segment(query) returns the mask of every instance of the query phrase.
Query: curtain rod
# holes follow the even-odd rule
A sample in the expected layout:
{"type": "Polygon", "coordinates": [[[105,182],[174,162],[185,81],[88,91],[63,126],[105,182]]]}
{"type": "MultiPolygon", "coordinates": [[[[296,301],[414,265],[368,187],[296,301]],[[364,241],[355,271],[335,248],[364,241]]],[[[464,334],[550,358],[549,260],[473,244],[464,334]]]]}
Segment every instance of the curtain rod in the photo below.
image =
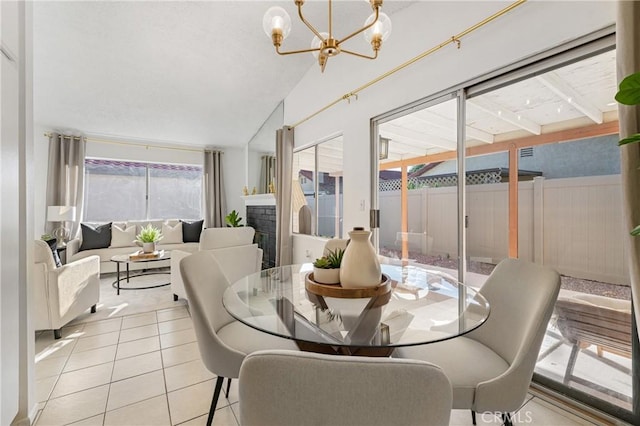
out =
{"type": "Polygon", "coordinates": [[[314,113],[302,119],[290,126],[294,128],[318,115],[344,100],[350,102],[352,97],[358,98],[358,93],[364,90],[386,78],[424,58],[452,43],[456,43],[458,50],[461,46],[461,38],[480,28],[501,16],[507,13],[526,2],[528,0],[519,0],[459,33],[453,36],[434,47],[420,54],[400,65],[390,70],[368,82],[354,90],[340,97],[314,113]]]}
{"type": "MultiPolygon", "coordinates": [[[[211,149],[203,149],[180,147],[174,147],[158,145],[154,145],[130,142],[125,142],[110,140],[101,139],[89,137],[84,137],[87,142],[91,142],[98,143],[118,145],[131,146],[143,147],[146,149],[152,148],[157,149],[162,149],[183,151],[198,152],[219,152],[224,154],[224,151],[211,149]]],[[[83,136],[64,135],[60,134],[62,136],[76,140],[80,140],[83,136]]],[[[43,135],[50,138],[54,133],[48,132],[43,135]]]]}

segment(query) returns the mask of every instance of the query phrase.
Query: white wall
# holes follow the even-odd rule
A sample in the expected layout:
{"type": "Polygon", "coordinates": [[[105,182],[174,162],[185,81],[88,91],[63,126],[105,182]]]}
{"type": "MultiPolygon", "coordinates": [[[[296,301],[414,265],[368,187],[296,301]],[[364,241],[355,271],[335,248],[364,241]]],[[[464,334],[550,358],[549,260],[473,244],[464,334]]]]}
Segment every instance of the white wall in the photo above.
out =
{"type": "Polygon", "coordinates": [[[284,108],[283,103],[280,103],[265,121],[260,128],[248,143],[247,175],[246,180],[246,185],[251,193],[253,187],[259,188],[261,168],[261,157],[264,155],[275,155],[275,150],[276,130],[283,128],[283,122],[284,108]]]}
{"type": "Polygon", "coordinates": [[[29,282],[33,233],[32,220],[33,200],[32,175],[33,151],[32,134],[28,130],[32,123],[32,91],[31,4],[19,2],[0,2],[0,16],[1,24],[0,41],[13,60],[0,54],[0,237],[0,424],[28,425],[33,419],[35,408],[33,385],[34,381],[34,331],[28,316],[29,282]]]}
{"type": "Polygon", "coordinates": [[[19,271],[19,252],[14,248],[18,245],[20,236],[18,231],[19,213],[18,207],[20,194],[18,182],[20,173],[18,107],[19,97],[18,66],[18,50],[17,39],[18,29],[17,3],[1,2],[0,9],[2,22],[1,33],[3,47],[8,48],[14,55],[15,62],[9,61],[4,55],[0,55],[1,100],[0,109],[0,189],[0,359],[0,424],[10,424],[18,412],[19,382],[19,309],[18,305],[19,271]]]}
{"type": "Polygon", "coordinates": [[[227,202],[227,212],[234,210],[238,211],[243,218],[243,223],[246,224],[246,215],[244,201],[241,197],[243,195],[242,190],[245,185],[244,177],[246,164],[244,149],[238,148],[235,149],[229,148],[224,150],[223,163],[224,183],[227,202]]]}
{"type": "MultiPolygon", "coordinates": [[[[462,39],[462,49],[449,46],[360,93],[359,99],[341,103],[295,128],[295,146],[301,146],[339,132],[344,134],[344,229],[348,230],[354,226],[368,226],[368,211],[370,207],[370,119],[375,116],[504,66],[531,55],[545,50],[607,26],[615,22],[615,2],[529,2],[462,39]],[[360,201],[365,199],[365,210],[360,209],[360,201]]],[[[414,4],[392,16],[393,32],[390,39],[385,43],[377,60],[369,61],[343,55],[330,59],[324,74],[313,66],[285,100],[284,123],[290,125],[306,117],[384,72],[431,48],[506,6],[506,2],[430,2],[414,4]]]]}

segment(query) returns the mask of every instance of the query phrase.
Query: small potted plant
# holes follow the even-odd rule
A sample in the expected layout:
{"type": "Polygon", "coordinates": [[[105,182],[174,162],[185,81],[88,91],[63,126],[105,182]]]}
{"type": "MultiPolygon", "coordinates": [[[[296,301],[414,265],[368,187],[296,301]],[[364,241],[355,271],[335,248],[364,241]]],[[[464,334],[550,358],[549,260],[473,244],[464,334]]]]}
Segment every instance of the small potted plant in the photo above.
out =
{"type": "Polygon", "coordinates": [[[163,235],[159,229],[150,224],[142,228],[140,233],[136,237],[136,241],[138,245],[142,246],[144,253],[153,253],[156,249],[156,243],[162,239],[163,235]]]}
{"type": "Polygon", "coordinates": [[[344,253],[344,249],[337,248],[336,250],[327,252],[328,254],[315,260],[313,263],[314,270],[313,275],[313,281],[324,284],[338,284],[340,281],[340,267],[344,253]]]}
{"type": "Polygon", "coordinates": [[[242,217],[240,217],[237,211],[233,210],[232,212],[228,214],[225,218],[225,221],[227,225],[227,227],[242,227],[242,217]]]}

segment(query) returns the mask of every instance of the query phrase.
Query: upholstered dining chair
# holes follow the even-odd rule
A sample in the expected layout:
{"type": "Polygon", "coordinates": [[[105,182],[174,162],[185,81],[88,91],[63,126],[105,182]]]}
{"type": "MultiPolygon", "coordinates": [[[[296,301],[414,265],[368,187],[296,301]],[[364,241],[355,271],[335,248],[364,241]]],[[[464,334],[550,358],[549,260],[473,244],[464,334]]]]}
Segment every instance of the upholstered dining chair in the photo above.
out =
{"type": "MultiPolygon", "coordinates": [[[[201,251],[184,258],[180,263],[180,270],[189,302],[189,309],[194,326],[199,350],[203,362],[209,371],[217,375],[217,379],[208,418],[207,425],[211,425],[224,379],[238,378],[241,365],[247,354],[264,349],[287,349],[295,351],[297,347],[293,341],[273,336],[260,332],[237,321],[228,314],[222,303],[222,296],[229,283],[217,258],[209,251],[201,251]]],[[[265,320],[277,320],[274,318],[265,318],[265,320]]]]}
{"type": "MultiPolygon", "coordinates": [[[[255,231],[252,227],[245,227],[206,228],[201,233],[198,251],[211,251],[225,257],[228,252],[222,249],[233,247],[245,247],[234,254],[220,262],[230,284],[247,275],[261,270],[263,251],[253,242],[255,231]]],[[[175,302],[180,298],[187,298],[179,266],[182,259],[190,255],[191,253],[179,250],[171,250],[171,288],[175,302]]]]}
{"type": "Polygon", "coordinates": [[[453,387],[453,409],[471,409],[474,425],[476,412],[501,412],[506,425],[511,425],[510,413],[517,410],[525,400],[541,344],[560,289],[560,276],[552,269],[523,260],[505,259],[499,263],[479,291],[489,301],[491,310],[488,319],[483,325],[464,336],[432,344],[396,349],[394,356],[427,361],[440,366],[451,380],[453,387]]]}
{"type": "Polygon", "coordinates": [[[333,238],[326,241],[323,251],[323,256],[328,255],[330,251],[335,251],[336,249],[340,249],[345,250],[347,245],[348,245],[349,239],[345,239],[333,238]]]}
{"type": "Polygon", "coordinates": [[[421,361],[386,358],[329,355],[314,353],[270,350],[252,353],[245,358],[240,371],[239,408],[241,426],[276,425],[282,426],[327,425],[448,425],[452,406],[452,390],[449,380],[440,367],[421,361]]]}

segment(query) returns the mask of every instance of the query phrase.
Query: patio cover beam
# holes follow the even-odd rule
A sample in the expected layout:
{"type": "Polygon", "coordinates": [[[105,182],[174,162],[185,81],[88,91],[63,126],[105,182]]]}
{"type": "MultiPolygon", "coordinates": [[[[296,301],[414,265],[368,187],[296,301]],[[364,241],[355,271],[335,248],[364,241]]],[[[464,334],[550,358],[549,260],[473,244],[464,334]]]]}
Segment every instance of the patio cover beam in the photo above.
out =
{"type": "MultiPolygon", "coordinates": [[[[593,137],[616,134],[619,132],[619,128],[618,121],[613,121],[600,124],[596,124],[588,126],[521,138],[502,142],[498,142],[488,145],[483,145],[472,147],[466,149],[466,156],[469,157],[489,154],[499,152],[509,151],[512,144],[518,149],[546,144],[576,140],[593,137]]],[[[397,169],[405,165],[409,167],[413,165],[426,164],[455,159],[457,155],[455,151],[441,153],[422,156],[402,160],[380,163],[379,170],[397,169]]]]}

